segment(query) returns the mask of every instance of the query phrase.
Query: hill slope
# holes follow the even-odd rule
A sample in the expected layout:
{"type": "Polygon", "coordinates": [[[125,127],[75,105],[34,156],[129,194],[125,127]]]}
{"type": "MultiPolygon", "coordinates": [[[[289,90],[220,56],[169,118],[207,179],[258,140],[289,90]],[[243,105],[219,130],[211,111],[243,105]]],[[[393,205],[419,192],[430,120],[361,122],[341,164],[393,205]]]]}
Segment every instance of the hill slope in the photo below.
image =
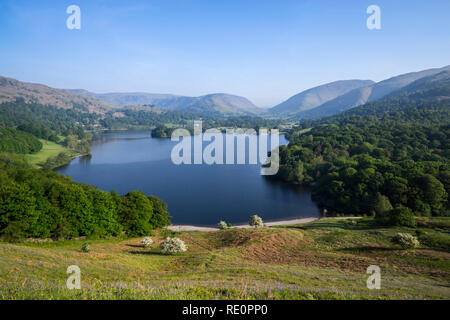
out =
{"type": "Polygon", "coordinates": [[[106,103],[81,94],[67,92],[67,91],[53,88],[40,84],[23,82],[10,78],[0,76],[0,104],[6,102],[13,102],[18,99],[22,99],[27,103],[37,103],[43,105],[49,105],[64,109],[71,109],[76,108],[80,110],[97,113],[103,113],[109,110],[110,108],[106,103]]]}
{"type": "Polygon", "coordinates": [[[278,105],[270,109],[269,113],[280,115],[291,114],[312,109],[355,89],[369,86],[376,83],[370,80],[342,80],[329,83],[306,90],[292,97],[278,105]]]}
{"type": "Polygon", "coordinates": [[[446,229],[439,229],[449,224],[448,220],[431,220],[428,224],[436,223],[436,230],[429,228],[421,228],[421,248],[414,250],[403,250],[389,241],[398,232],[412,232],[406,228],[381,228],[368,219],[346,220],[326,218],[309,224],[277,228],[235,229],[211,232],[196,232],[166,233],[157,230],[153,236],[154,246],[150,250],[141,246],[141,238],[130,239],[90,240],[91,253],[79,252],[84,240],[73,240],[63,242],[0,244],[0,254],[4,263],[0,263],[0,299],[189,299],[232,299],[237,300],[260,299],[450,299],[449,280],[449,254],[440,248],[438,238],[443,243],[449,239],[446,229]],[[188,252],[176,255],[161,255],[157,247],[166,236],[179,237],[188,245],[188,252]],[[65,271],[75,260],[82,273],[81,290],[67,290],[66,283],[68,276],[65,271]],[[379,265],[382,270],[382,290],[368,290],[366,269],[371,264],[379,265]]]}
{"type": "Polygon", "coordinates": [[[192,97],[167,94],[159,94],[135,92],[136,93],[109,93],[99,94],[80,89],[68,89],[67,92],[82,94],[97,99],[114,106],[121,107],[129,105],[154,105],[164,109],[173,110],[177,110],[195,112],[212,112],[228,114],[257,114],[263,111],[247,99],[243,97],[224,93],[211,94],[197,97],[192,97]]]}
{"type": "Polygon", "coordinates": [[[320,106],[312,110],[305,111],[298,114],[299,118],[316,118],[333,115],[366,103],[377,100],[394,93],[420,79],[432,76],[442,72],[450,70],[450,65],[442,68],[430,69],[418,72],[414,72],[401,75],[382,81],[366,87],[356,89],[327,102],[320,106]]]}

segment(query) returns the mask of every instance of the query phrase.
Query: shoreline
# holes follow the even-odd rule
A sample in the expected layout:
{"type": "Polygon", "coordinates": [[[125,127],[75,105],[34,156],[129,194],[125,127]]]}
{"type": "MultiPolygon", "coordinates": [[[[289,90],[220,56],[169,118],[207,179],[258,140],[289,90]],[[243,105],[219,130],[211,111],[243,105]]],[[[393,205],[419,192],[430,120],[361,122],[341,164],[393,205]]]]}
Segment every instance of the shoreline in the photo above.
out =
{"type": "MultiPolygon", "coordinates": [[[[318,220],[329,219],[341,220],[348,219],[359,219],[363,217],[356,216],[358,217],[349,216],[347,217],[312,217],[302,218],[283,220],[272,221],[264,223],[264,227],[268,227],[290,225],[303,224],[311,222],[318,220]]],[[[185,231],[218,231],[221,230],[217,227],[212,227],[188,225],[171,225],[166,228],[172,231],[182,232],[185,231]]],[[[255,228],[247,224],[237,225],[229,228],[255,228]]]]}
{"type": "MultiPolygon", "coordinates": [[[[324,219],[321,217],[308,217],[306,218],[302,218],[283,220],[272,221],[264,223],[264,227],[268,227],[286,225],[291,225],[307,223],[321,219],[324,219]]],[[[166,228],[172,231],[216,231],[221,230],[217,227],[196,226],[192,225],[171,225],[166,228]]],[[[233,228],[254,228],[247,224],[241,224],[230,227],[233,228]]]]}

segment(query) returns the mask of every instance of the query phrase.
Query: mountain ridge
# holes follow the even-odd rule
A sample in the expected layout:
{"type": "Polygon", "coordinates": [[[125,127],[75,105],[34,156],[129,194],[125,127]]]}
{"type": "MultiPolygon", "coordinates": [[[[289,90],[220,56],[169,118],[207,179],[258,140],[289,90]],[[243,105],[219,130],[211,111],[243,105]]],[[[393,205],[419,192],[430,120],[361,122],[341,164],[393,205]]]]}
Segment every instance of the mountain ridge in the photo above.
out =
{"type": "Polygon", "coordinates": [[[313,109],[298,113],[297,116],[301,118],[308,119],[318,118],[333,115],[365,104],[385,97],[393,93],[402,89],[420,79],[438,74],[445,71],[450,71],[450,66],[443,66],[445,67],[428,69],[415,72],[411,72],[392,77],[381,81],[366,87],[358,88],[325,103],[313,109]]]}
{"type": "Polygon", "coordinates": [[[44,105],[51,105],[58,108],[69,109],[75,108],[94,113],[105,113],[111,109],[109,105],[103,102],[87,96],[69,92],[44,85],[45,84],[24,82],[11,78],[0,76],[0,103],[7,102],[12,102],[18,99],[23,99],[27,103],[35,102],[44,105]]]}
{"type": "Polygon", "coordinates": [[[166,94],[139,92],[124,92],[96,93],[81,89],[63,89],[69,92],[80,93],[92,97],[109,104],[120,108],[129,105],[154,105],[163,109],[193,112],[212,112],[236,114],[259,114],[265,110],[254,105],[251,101],[244,97],[225,93],[215,93],[194,97],[171,94],[166,94]]]}
{"type": "Polygon", "coordinates": [[[269,113],[283,115],[301,112],[313,109],[327,102],[352,90],[374,84],[375,82],[371,80],[366,80],[352,79],[350,80],[341,80],[335,81],[307,89],[291,97],[279,104],[269,109],[269,113]]]}

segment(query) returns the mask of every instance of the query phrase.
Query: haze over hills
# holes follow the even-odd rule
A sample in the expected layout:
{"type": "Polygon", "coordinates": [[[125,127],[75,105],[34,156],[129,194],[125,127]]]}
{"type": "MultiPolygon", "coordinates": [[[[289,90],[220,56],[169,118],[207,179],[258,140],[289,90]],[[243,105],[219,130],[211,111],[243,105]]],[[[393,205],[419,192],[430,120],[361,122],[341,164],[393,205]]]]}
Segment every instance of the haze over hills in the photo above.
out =
{"type": "Polygon", "coordinates": [[[314,119],[334,115],[364,104],[394,95],[410,95],[414,97],[438,97],[437,99],[449,99],[449,82],[450,66],[442,67],[404,74],[376,83],[370,80],[345,80],[337,81],[306,90],[292,97],[267,111],[257,107],[250,101],[244,97],[221,93],[212,94],[196,97],[192,97],[169,94],[133,93],[111,93],[99,94],[80,89],[65,90],[52,88],[42,84],[28,83],[0,76],[0,103],[22,99],[27,103],[37,103],[67,109],[75,108],[85,112],[104,113],[114,110],[113,105],[118,109],[131,106],[151,112],[164,112],[164,110],[192,112],[205,115],[254,115],[274,117],[278,116],[283,117],[289,116],[299,119],[314,119]],[[158,108],[148,108],[154,105],[158,108]]]}
{"type": "Polygon", "coordinates": [[[420,79],[438,74],[442,72],[450,70],[450,65],[442,68],[437,68],[404,74],[384,80],[366,87],[358,88],[325,103],[313,109],[304,111],[297,114],[298,118],[318,118],[337,114],[363,104],[380,99],[400,90],[420,79]]]}
{"type": "Polygon", "coordinates": [[[246,98],[234,95],[221,93],[212,94],[196,97],[192,97],[169,94],[158,94],[137,92],[131,93],[107,93],[103,94],[95,93],[80,89],[67,89],[68,92],[77,93],[92,97],[117,107],[121,107],[129,105],[154,105],[167,110],[179,110],[191,112],[206,112],[228,114],[258,114],[264,111],[258,108],[246,98]]]}
{"type": "Polygon", "coordinates": [[[106,103],[87,96],[53,88],[40,84],[23,82],[10,78],[0,76],[0,103],[16,101],[16,99],[23,99],[27,103],[35,102],[44,105],[51,105],[60,108],[68,109],[77,108],[85,111],[97,113],[104,113],[111,109],[106,103]]]}
{"type": "Polygon", "coordinates": [[[419,108],[438,110],[450,110],[450,71],[444,71],[437,74],[419,79],[401,89],[394,92],[380,99],[352,108],[341,113],[319,119],[318,122],[330,123],[336,120],[347,119],[354,116],[364,118],[368,116],[372,116],[380,118],[387,115],[391,115],[396,112],[404,112],[403,120],[407,121],[413,115],[417,117],[421,115],[415,109],[419,108]]]}
{"type": "Polygon", "coordinates": [[[355,89],[370,86],[376,82],[369,80],[340,80],[309,89],[291,97],[287,100],[270,109],[269,112],[275,115],[284,115],[296,113],[312,109],[321,105],[335,98],[355,89]]]}
{"type": "Polygon", "coordinates": [[[131,105],[155,105],[157,104],[162,105],[173,99],[175,99],[180,96],[169,94],[156,94],[140,92],[136,92],[122,93],[118,92],[114,93],[103,93],[105,94],[91,92],[87,90],[81,89],[64,89],[67,91],[73,93],[82,94],[99,100],[109,104],[114,107],[121,107],[131,105]]]}
{"type": "Polygon", "coordinates": [[[419,79],[397,91],[390,94],[386,97],[397,96],[406,96],[411,99],[416,100],[420,99],[426,101],[439,101],[446,100],[450,99],[450,70],[446,70],[439,73],[419,79]]]}

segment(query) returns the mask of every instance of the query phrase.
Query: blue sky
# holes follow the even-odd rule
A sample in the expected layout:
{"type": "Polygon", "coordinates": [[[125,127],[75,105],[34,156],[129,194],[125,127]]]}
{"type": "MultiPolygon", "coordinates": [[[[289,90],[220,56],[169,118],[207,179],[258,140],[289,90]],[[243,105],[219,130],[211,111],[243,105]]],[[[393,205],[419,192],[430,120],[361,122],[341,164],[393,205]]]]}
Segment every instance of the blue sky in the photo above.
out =
{"type": "Polygon", "coordinates": [[[209,93],[224,92],[245,96],[258,105],[264,107],[272,106],[305,89],[328,82],[343,79],[371,79],[377,81],[402,73],[450,64],[450,1],[446,0],[340,0],[152,0],[92,0],[48,1],[0,0],[0,75],[11,77],[24,81],[42,83],[59,88],[82,88],[96,92],[139,91],[158,93],[171,93],[195,96],[209,93]],[[372,4],[380,5],[382,30],[370,30],[366,29],[366,8],[372,4]],[[74,3],[81,8],[81,30],[66,29],[66,8],[74,3]]]}

